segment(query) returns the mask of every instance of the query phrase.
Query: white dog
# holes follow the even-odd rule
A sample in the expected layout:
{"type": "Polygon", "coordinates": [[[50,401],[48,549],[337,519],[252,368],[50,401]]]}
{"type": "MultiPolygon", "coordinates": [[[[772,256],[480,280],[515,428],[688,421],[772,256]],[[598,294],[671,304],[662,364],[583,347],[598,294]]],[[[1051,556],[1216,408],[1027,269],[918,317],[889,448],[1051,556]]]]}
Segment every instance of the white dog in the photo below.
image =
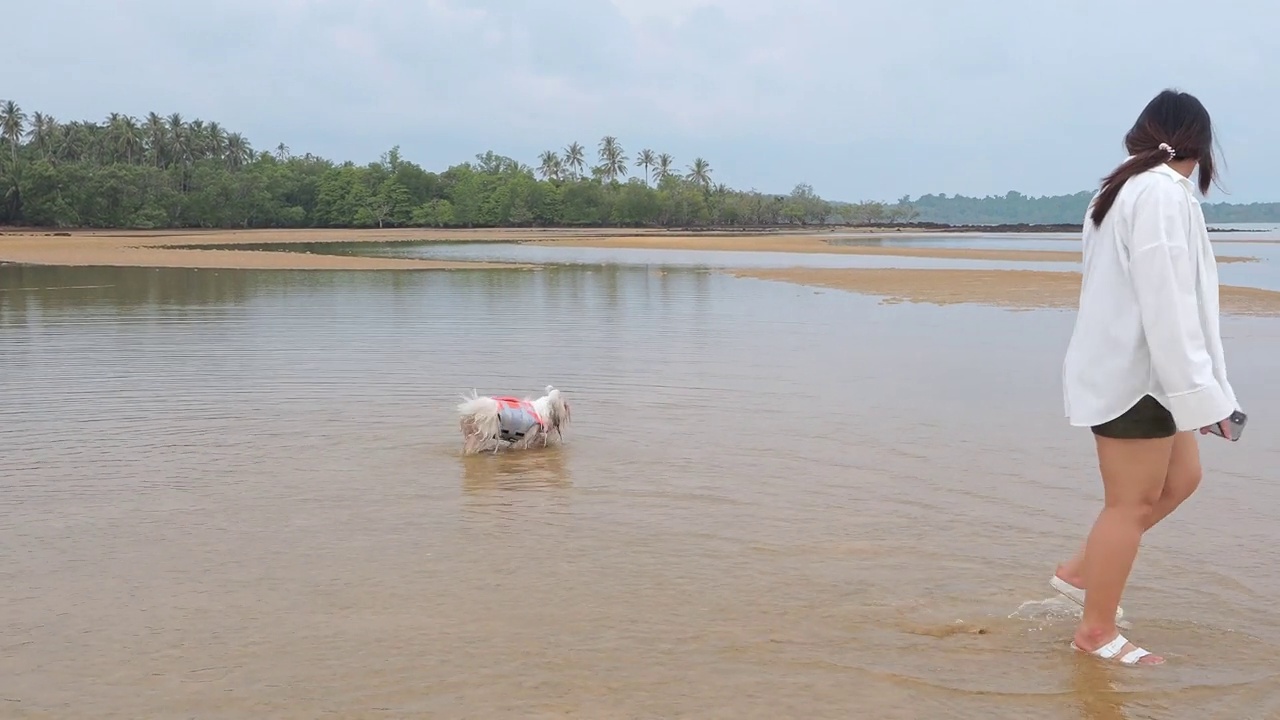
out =
{"type": "Polygon", "coordinates": [[[464,454],[474,454],[486,449],[491,445],[494,453],[504,446],[513,449],[527,449],[537,442],[546,447],[552,432],[562,441],[561,429],[570,421],[570,407],[558,389],[548,384],[545,395],[535,400],[521,399],[509,396],[479,396],[474,389],[457,408],[461,416],[460,425],[464,439],[464,454]]]}

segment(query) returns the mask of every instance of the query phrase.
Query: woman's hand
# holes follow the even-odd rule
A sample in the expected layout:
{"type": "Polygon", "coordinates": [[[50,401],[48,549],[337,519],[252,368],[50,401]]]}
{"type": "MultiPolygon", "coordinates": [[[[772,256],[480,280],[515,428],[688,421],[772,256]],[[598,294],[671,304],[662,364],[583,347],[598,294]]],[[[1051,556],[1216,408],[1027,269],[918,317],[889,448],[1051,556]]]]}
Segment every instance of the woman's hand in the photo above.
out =
{"type": "MultiPolygon", "coordinates": [[[[1230,438],[1231,434],[1229,428],[1229,419],[1225,419],[1216,423],[1224,438],[1230,438]]],[[[1200,433],[1203,435],[1210,434],[1212,426],[1207,426],[1200,429],[1200,433]]]]}

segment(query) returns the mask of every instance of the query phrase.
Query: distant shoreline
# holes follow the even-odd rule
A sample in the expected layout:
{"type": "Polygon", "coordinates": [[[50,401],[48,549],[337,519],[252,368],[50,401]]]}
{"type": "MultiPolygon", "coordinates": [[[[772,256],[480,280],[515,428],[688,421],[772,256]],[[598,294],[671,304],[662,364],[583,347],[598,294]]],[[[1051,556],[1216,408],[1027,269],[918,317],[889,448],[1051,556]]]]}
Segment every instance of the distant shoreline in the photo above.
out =
{"type": "MultiPolygon", "coordinates": [[[[859,255],[1009,262],[1080,262],[1080,252],[1059,250],[958,248],[942,246],[927,239],[938,231],[906,233],[884,228],[845,228],[835,232],[755,232],[592,229],[576,230],[364,230],[118,231],[0,232],[0,266],[107,267],[311,271],[385,271],[541,269],[538,263],[481,262],[337,254],[325,245],[369,243],[495,243],[572,247],[680,251],[859,255]],[[921,242],[883,245],[876,240],[913,236],[921,242]],[[851,244],[836,244],[841,237],[854,239],[851,244]]],[[[723,270],[728,274],[878,295],[888,302],[975,303],[1025,309],[1040,307],[1069,307],[1078,295],[1079,272],[998,269],[970,270],[871,268],[793,268],[723,270]]],[[[1223,287],[1223,310],[1229,314],[1280,315],[1280,293],[1252,288],[1223,287]]],[[[1252,262],[1257,258],[1218,256],[1219,263],[1252,262]]]]}
{"type": "MultiPolygon", "coordinates": [[[[668,232],[688,233],[709,232],[736,232],[745,234],[755,232],[783,232],[797,234],[804,232],[820,233],[824,232],[855,231],[909,233],[959,233],[1024,234],[1067,233],[1078,234],[1083,231],[1083,224],[1057,223],[952,224],[928,222],[912,222],[908,223],[842,224],[797,226],[787,225],[705,227],[683,227],[663,228],[668,232]]],[[[1236,232],[1264,232],[1255,230],[1209,226],[1209,232],[1231,233],[1236,232]]]]}
{"type": "MultiPolygon", "coordinates": [[[[443,233],[568,233],[576,235],[595,232],[609,235],[661,233],[670,234],[735,234],[747,236],[762,234],[802,235],[841,232],[925,234],[956,233],[1018,234],[1081,233],[1084,225],[1077,223],[1032,223],[958,224],[914,221],[910,222],[865,223],[733,225],[625,227],[617,226],[439,227],[354,228],[325,227],[319,228],[165,228],[158,229],[14,226],[0,225],[0,237],[16,235],[30,236],[69,237],[80,235],[135,235],[147,237],[185,235],[298,232],[330,233],[339,232],[364,233],[404,233],[408,232],[443,233]]],[[[1220,227],[1209,224],[1208,231],[1218,233],[1264,232],[1256,230],[1220,227]]]]}
{"type": "Polygon", "coordinates": [[[803,225],[719,226],[680,227],[662,228],[669,233],[735,232],[745,234],[779,232],[791,234],[839,232],[844,231],[892,233],[1026,233],[1030,234],[1051,233],[1078,233],[1083,229],[1081,224],[1049,224],[1011,223],[987,225],[979,224],[956,224],[925,222],[895,223],[803,225]]]}
{"type": "MultiPolygon", "coordinates": [[[[1014,262],[1080,262],[1079,250],[1037,249],[993,249],[946,247],[925,240],[939,231],[902,232],[881,227],[844,227],[838,232],[686,231],[615,229],[548,230],[514,229],[466,230],[393,229],[381,230],[311,229],[282,230],[196,231],[48,231],[0,232],[0,263],[55,266],[105,266],[311,270],[394,270],[534,268],[537,264],[477,262],[340,254],[323,245],[359,243],[498,243],[600,248],[858,255],[1014,262]],[[891,238],[916,237],[923,242],[885,245],[876,241],[891,238]],[[318,246],[291,250],[281,246],[318,246]],[[855,242],[833,242],[845,238],[856,238],[855,242]]],[[[1219,256],[1219,262],[1255,262],[1256,258],[1244,256],[1219,256]]]]}

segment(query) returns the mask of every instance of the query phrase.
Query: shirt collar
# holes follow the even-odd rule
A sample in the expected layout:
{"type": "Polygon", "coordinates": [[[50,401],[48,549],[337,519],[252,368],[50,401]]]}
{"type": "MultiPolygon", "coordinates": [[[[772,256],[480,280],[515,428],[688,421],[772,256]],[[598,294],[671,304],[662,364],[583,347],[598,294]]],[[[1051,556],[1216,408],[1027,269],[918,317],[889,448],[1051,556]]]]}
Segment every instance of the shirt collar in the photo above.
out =
{"type": "Polygon", "coordinates": [[[1176,179],[1176,180],[1189,187],[1192,185],[1190,178],[1185,176],[1173,169],[1166,163],[1160,163],[1153,168],[1155,171],[1164,173],[1176,179]]]}
{"type": "MultiPolygon", "coordinates": [[[[1168,166],[1168,164],[1163,162],[1156,165],[1152,170],[1163,173],[1173,178],[1189,188],[1194,188],[1194,186],[1189,178],[1184,176],[1180,173],[1168,166]]],[[[1135,156],[1130,155],[1127,159],[1131,159],[1135,156]]]]}

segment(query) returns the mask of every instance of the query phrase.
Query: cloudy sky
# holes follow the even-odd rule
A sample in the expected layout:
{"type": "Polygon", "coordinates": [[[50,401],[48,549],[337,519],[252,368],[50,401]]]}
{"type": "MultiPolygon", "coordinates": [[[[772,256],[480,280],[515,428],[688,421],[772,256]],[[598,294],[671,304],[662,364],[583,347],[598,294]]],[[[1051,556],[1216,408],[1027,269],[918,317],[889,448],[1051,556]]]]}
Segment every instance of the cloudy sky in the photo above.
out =
{"type": "Polygon", "coordinates": [[[538,152],[579,141],[592,150],[602,135],[616,135],[630,154],[644,147],[672,153],[682,167],[698,155],[710,161],[716,179],[736,187],[786,193],[797,182],[810,182],[822,196],[843,200],[886,199],[928,193],[1001,194],[1011,189],[1035,195],[1087,190],[1122,157],[1121,137],[1150,96],[1170,85],[1198,94],[1214,116],[1227,165],[1222,183],[1231,201],[1279,201],[1280,113],[1280,4],[1258,0],[1074,0],[1067,2],[916,0],[122,0],[35,0],[6,7],[6,49],[0,67],[0,97],[67,119],[100,119],[111,113],[179,112],[240,130],[261,150],[283,141],[293,150],[366,163],[397,143],[406,157],[436,171],[490,149],[535,165],[538,152]]]}

